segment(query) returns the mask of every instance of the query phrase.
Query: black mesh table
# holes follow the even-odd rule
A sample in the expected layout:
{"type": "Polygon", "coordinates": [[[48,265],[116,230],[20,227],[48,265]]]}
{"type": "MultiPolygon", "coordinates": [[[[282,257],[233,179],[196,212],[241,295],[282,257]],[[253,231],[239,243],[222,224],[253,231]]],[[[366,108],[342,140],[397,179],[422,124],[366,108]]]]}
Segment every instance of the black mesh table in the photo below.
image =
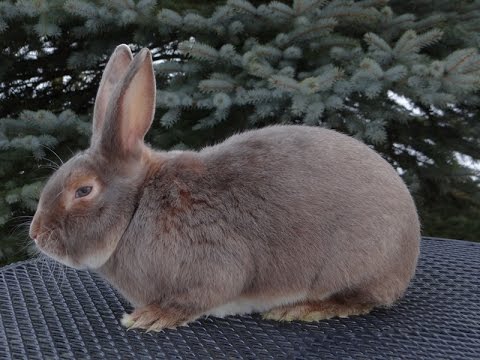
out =
{"type": "Polygon", "coordinates": [[[370,315],[341,319],[334,319],[313,324],[299,323],[281,323],[263,320],[257,315],[222,319],[210,318],[198,321],[186,327],[159,333],[145,333],[135,330],[126,331],[120,324],[121,313],[132,309],[107,283],[92,273],[53,266],[41,261],[30,261],[14,264],[0,269],[0,359],[163,359],[241,359],[424,359],[480,359],[480,244],[466,242],[426,238],[422,240],[421,257],[416,276],[405,298],[392,308],[375,310],[370,315]]]}

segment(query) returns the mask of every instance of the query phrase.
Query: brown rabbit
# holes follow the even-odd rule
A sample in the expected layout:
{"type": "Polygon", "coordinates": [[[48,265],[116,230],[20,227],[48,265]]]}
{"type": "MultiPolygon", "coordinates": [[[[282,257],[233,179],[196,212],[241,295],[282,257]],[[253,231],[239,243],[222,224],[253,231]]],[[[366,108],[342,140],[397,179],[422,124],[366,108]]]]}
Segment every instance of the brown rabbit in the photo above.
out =
{"type": "Polygon", "coordinates": [[[93,269],[110,281],[137,309],[123,317],[126,327],[156,330],[185,324],[205,315],[221,316],[262,311],[267,319],[311,321],[366,313],[376,306],[390,305],[402,295],[414,273],[419,251],[420,228],[415,205],[406,187],[394,169],[374,151],[357,140],[330,130],[303,126],[273,126],[233,136],[224,142],[197,152],[191,151],[160,152],[152,150],[142,141],[153,120],[155,101],[155,82],[150,51],[143,49],[134,59],[127,45],[119,45],[113,54],[104,72],[95,104],[91,147],[68,161],[53,175],[44,188],[29,234],[42,251],[62,263],[80,269],[93,269]]]}

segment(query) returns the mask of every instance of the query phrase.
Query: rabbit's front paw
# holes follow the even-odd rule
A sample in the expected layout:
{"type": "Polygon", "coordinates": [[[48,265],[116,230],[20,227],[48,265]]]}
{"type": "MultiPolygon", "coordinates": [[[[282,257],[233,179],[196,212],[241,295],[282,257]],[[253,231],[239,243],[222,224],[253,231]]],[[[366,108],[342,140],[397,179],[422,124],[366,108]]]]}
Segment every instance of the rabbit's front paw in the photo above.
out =
{"type": "Polygon", "coordinates": [[[124,314],[121,320],[121,324],[129,330],[132,329],[143,329],[148,332],[153,331],[160,331],[166,328],[174,329],[179,326],[183,326],[193,319],[190,317],[186,316],[185,312],[172,308],[162,308],[156,304],[152,304],[135,310],[130,314],[124,314]]]}

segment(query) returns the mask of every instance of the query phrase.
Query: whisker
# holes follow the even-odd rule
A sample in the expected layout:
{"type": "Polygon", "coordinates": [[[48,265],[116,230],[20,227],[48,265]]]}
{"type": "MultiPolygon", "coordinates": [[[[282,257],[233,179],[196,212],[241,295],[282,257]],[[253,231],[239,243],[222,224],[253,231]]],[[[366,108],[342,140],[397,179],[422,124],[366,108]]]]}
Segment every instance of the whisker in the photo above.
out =
{"type": "Polygon", "coordinates": [[[8,226],[9,230],[7,233],[8,236],[12,236],[16,235],[19,236],[28,235],[28,232],[31,220],[30,220],[15,224],[12,224],[8,226]]]}
{"type": "Polygon", "coordinates": [[[43,181],[47,180],[50,176],[51,175],[44,175],[46,176],[41,176],[32,178],[33,181],[43,181]]]}
{"type": "MultiPolygon", "coordinates": [[[[62,269],[63,279],[64,281],[67,275],[66,274],[66,268],[62,263],[62,269]]],[[[65,255],[68,260],[70,257],[68,250],[68,248],[69,247],[65,246],[65,255]]],[[[63,283],[62,281],[62,285],[63,287],[63,283]]]]}
{"type": "Polygon", "coordinates": [[[59,265],[61,277],[60,280],[60,286],[59,284],[60,289],[62,289],[65,283],[66,277],[66,269],[64,265],[59,263],[58,263],[59,265]]]}
{"type": "MultiPolygon", "coordinates": [[[[51,258],[40,251],[37,246],[33,249],[36,253],[37,261],[39,261],[42,273],[43,275],[45,272],[45,266],[48,270],[48,277],[46,274],[45,277],[50,281],[54,281],[60,289],[63,289],[67,276],[66,271],[66,267],[61,263],[51,258]]],[[[59,231],[59,229],[53,229],[47,226],[44,231],[39,234],[39,236],[43,236],[47,235],[46,243],[50,243],[56,231],[59,231]]],[[[68,259],[68,250],[69,249],[65,248],[65,255],[68,259]]]]}
{"type": "Polygon", "coordinates": [[[47,256],[43,254],[42,255],[42,261],[44,265],[43,268],[46,266],[49,277],[48,276],[48,281],[56,280],[54,278],[54,276],[53,271],[51,266],[52,264],[52,260],[47,256]]]}
{"type": "Polygon", "coordinates": [[[54,171],[58,170],[59,167],[48,165],[40,165],[39,168],[46,169],[48,169],[54,171]]]}
{"type": "Polygon", "coordinates": [[[41,263],[41,269],[42,277],[45,272],[45,265],[47,265],[47,270],[49,270],[48,266],[48,262],[49,260],[46,255],[40,252],[38,255],[38,261],[42,262],[41,263]]]}
{"type": "MultiPolygon", "coordinates": [[[[57,169],[61,166],[59,164],[52,160],[45,157],[46,158],[42,159],[48,161],[50,166],[51,166],[55,169],[57,169]]],[[[39,166],[47,166],[47,164],[42,164],[39,166]]]]}
{"type": "Polygon", "coordinates": [[[21,218],[26,218],[33,219],[33,216],[31,215],[19,215],[21,216],[16,216],[9,219],[12,220],[13,220],[21,218]]]}
{"type": "Polygon", "coordinates": [[[23,223],[12,226],[9,232],[8,233],[9,236],[17,235],[20,236],[26,235],[28,236],[30,224],[30,221],[23,223]]]}
{"type": "MultiPolygon", "coordinates": [[[[54,280],[56,283],[55,275],[54,273],[55,267],[52,269],[51,265],[53,264],[55,266],[56,261],[52,259],[51,260],[48,256],[44,257],[48,260],[47,263],[48,268],[50,273],[50,280],[54,280]]],[[[47,242],[50,242],[53,232],[51,230],[48,236],[47,242]]]]}
{"type": "Polygon", "coordinates": [[[76,155],[75,154],[72,150],[67,144],[66,146],[69,151],[70,151],[71,155],[72,156],[76,155]]]}
{"type": "Polygon", "coordinates": [[[17,255],[22,252],[26,252],[30,254],[30,251],[32,247],[33,249],[32,242],[28,241],[26,241],[25,244],[20,247],[17,253],[17,255]]]}
{"type": "Polygon", "coordinates": [[[64,163],[64,162],[60,157],[53,149],[48,146],[44,144],[43,145],[44,147],[52,152],[58,159],[61,163],[62,166],[64,163]]]}
{"type": "Polygon", "coordinates": [[[40,159],[46,161],[49,163],[43,164],[39,164],[38,166],[39,168],[43,167],[50,166],[55,169],[58,169],[60,166],[60,164],[59,164],[51,159],[50,159],[45,156],[40,159]]]}

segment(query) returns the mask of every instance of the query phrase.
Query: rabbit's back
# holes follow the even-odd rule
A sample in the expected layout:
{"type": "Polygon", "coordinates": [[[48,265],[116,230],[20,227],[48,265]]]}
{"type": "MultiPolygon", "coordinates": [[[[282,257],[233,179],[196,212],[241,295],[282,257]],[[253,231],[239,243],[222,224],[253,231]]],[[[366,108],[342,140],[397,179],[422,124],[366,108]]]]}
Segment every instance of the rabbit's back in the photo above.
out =
{"type": "Polygon", "coordinates": [[[395,273],[391,281],[406,286],[413,273],[418,255],[419,224],[414,203],[404,183],[394,169],[378,154],[359,141],[331,130],[300,126],[274,126],[237,135],[216,146],[204,149],[199,155],[205,166],[204,178],[208,181],[200,185],[210,189],[209,198],[217,200],[223,211],[217,217],[249,243],[247,247],[259,255],[256,261],[256,279],[252,285],[252,292],[269,284],[272,289],[290,284],[305,288],[298,279],[313,281],[310,275],[321,273],[324,288],[327,293],[339,283],[355,286],[374,277],[379,278],[395,273]]]}

